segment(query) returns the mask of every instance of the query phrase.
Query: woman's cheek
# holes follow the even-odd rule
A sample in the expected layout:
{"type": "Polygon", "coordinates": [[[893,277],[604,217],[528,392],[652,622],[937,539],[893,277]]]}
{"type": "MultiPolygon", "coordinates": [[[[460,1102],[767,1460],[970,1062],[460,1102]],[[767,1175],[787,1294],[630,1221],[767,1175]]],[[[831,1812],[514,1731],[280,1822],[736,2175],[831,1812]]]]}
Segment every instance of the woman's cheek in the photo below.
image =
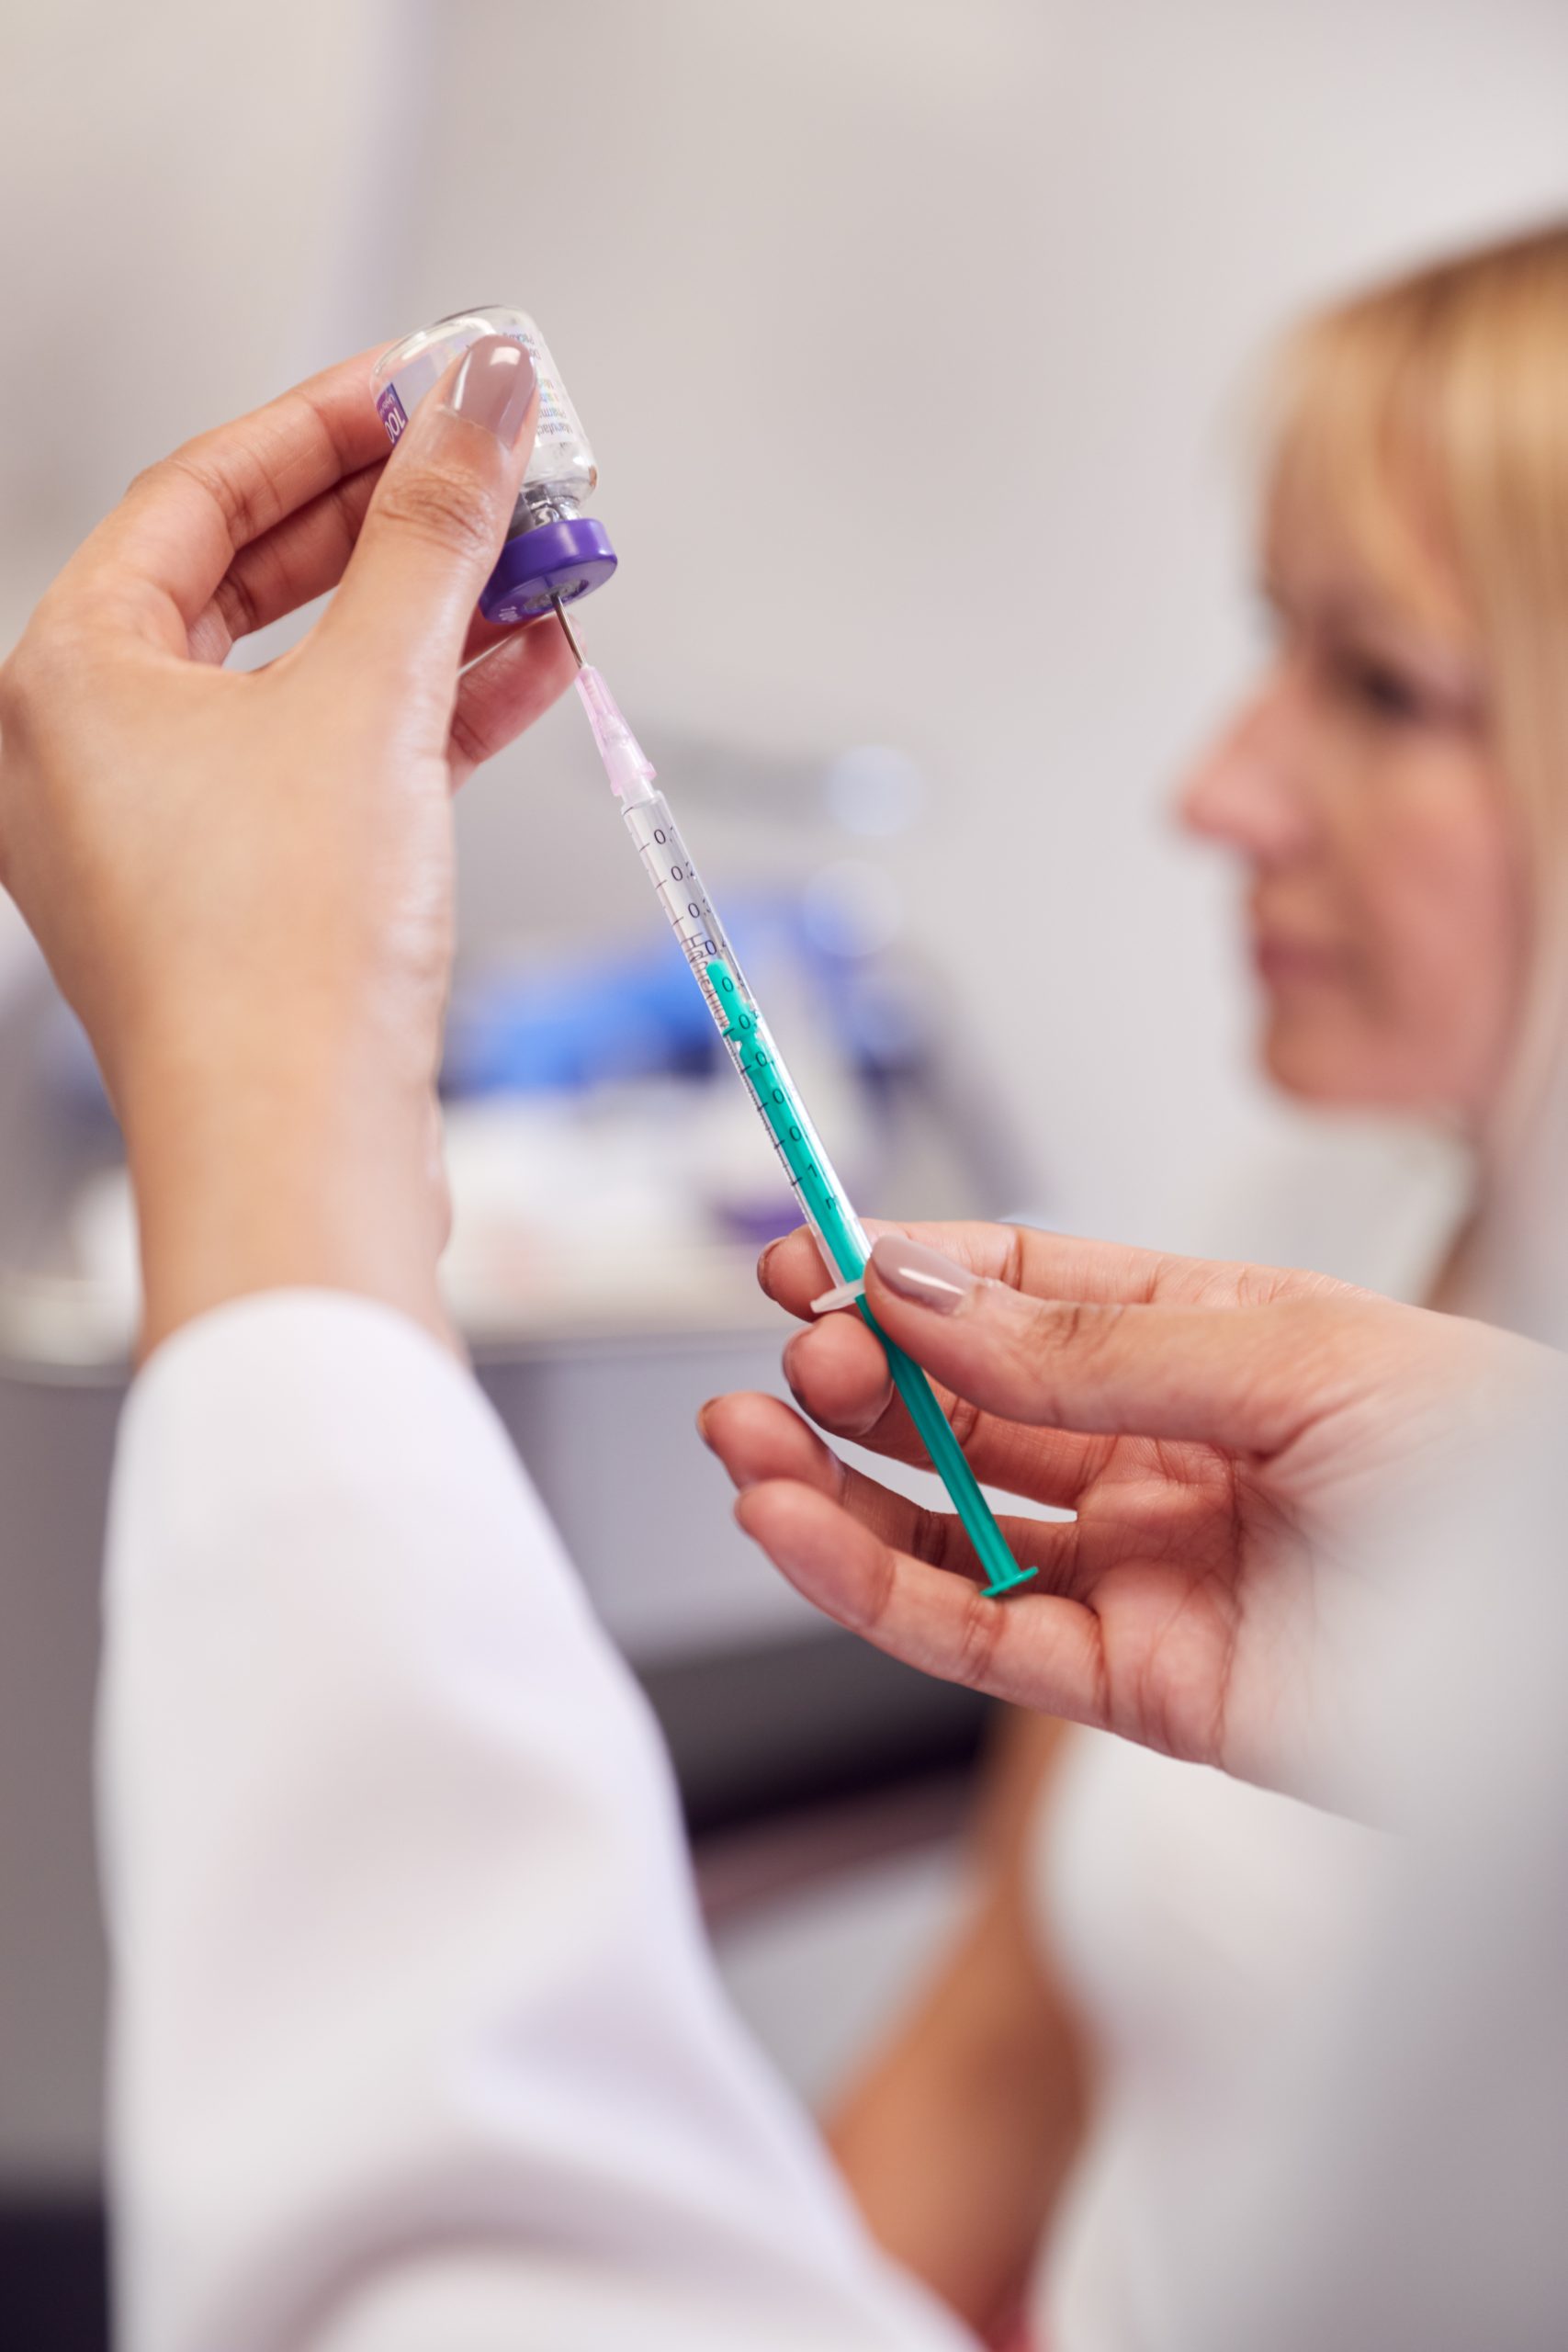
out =
{"type": "Polygon", "coordinates": [[[1408,1060],[1406,1098],[1483,1118],[1503,1078],[1517,1014],[1523,951],[1515,865],[1499,793],[1484,772],[1466,770],[1443,777],[1429,774],[1417,778],[1378,860],[1383,997],[1408,1060]]]}

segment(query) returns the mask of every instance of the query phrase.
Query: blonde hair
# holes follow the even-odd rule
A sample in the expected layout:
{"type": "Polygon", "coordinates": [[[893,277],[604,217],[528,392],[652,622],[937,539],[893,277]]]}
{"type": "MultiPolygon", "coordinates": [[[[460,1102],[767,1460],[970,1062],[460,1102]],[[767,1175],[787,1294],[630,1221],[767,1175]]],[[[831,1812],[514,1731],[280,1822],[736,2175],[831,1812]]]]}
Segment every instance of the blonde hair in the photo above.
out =
{"type": "Polygon", "coordinates": [[[1277,363],[1269,411],[1268,497],[1274,513],[1325,518],[1394,596],[1427,607],[1443,569],[1458,586],[1479,637],[1487,680],[1486,726],[1514,810],[1529,894],[1526,1000],[1498,1131],[1516,1150],[1562,1057],[1568,984],[1568,224],[1554,224],[1398,277],[1314,317],[1289,339],[1277,363]]]}

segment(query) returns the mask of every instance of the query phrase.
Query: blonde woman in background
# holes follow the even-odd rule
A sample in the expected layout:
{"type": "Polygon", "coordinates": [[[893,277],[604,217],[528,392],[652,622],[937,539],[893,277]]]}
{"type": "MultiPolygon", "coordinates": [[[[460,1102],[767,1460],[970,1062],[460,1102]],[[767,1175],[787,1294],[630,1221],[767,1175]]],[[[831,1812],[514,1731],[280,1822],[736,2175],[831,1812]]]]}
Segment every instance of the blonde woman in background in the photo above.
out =
{"type": "MultiPolygon", "coordinates": [[[[1261,578],[1278,643],[1266,676],[1182,792],[1183,820],[1244,860],[1267,1069],[1288,1093],[1313,1103],[1379,1106],[1457,1128],[1474,1156],[1473,1194],[1427,1287],[1427,1304],[1539,1329],[1551,1322],[1551,1235],[1521,1238],[1517,1199],[1553,1043],[1549,1009],[1560,1001],[1568,793],[1568,227],[1554,227],[1404,277],[1313,320],[1289,345],[1280,373],[1262,511],[1261,578]]],[[[1233,2145],[1282,2015],[1335,1961],[1337,1935],[1380,1857],[1375,1834],[1279,1796],[1097,1735],[1023,1717],[1010,1727],[976,1838],[980,1893],[959,1948],[837,2112],[831,2133],[843,2168],[877,2236],[978,2328],[1004,2339],[1021,2299],[1050,2352],[1110,2352],[1160,2337],[1163,2315],[1183,2304],[1190,2222],[1233,2145]]],[[[879,1370],[844,1317],[792,1343],[791,1383],[815,1417],[845,1434],[863,1433],[880,1409],[879,1370]]],[[[767,1476],[760,1426],[750,1442],[749,1479],[767,1476]]],[[[773,1287],[798,1306],[782,1253],[773,1287]]]]}

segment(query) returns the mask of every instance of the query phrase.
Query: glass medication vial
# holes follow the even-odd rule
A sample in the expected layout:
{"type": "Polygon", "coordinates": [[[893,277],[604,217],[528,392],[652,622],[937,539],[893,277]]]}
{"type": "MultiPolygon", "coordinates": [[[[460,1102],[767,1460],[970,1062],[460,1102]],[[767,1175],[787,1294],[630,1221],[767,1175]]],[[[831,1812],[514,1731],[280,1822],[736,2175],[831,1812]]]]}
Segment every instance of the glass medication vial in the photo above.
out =
{"type": "Polygon", "coordinates": [[[603,523],[580,512],[596,487],[598,473],[592,452],[544,339],[531,319],[517,310],[491,308],[457,312],[404,338],[382,356],[370,379],[378,411],[390,441],[396,444],[418,403],[434,388],[464,349],[487,335],[508,335],[530,351],[538,382],[538,418],[536,442],[502,553],[479,601],[485,618],[504,624],[525,621],[604,585],[616,568],[617,557],[603,523]]]}

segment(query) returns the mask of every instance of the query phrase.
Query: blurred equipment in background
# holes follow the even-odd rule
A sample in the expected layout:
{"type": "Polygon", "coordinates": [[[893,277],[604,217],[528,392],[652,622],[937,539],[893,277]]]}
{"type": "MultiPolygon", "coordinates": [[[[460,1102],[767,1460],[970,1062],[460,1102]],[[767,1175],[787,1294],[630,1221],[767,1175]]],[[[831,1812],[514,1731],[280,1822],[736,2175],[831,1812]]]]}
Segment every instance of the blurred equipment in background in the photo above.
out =
{"type": "MultiPolygon", "coordinates": [[[[449,1302],[465,1336],[480,1351],[617,1335],[777,1330],[754,1283],[757,1249],[800,1220],[785,1170],[762,1138],[678,946],[665,934],[629,946],[580,918],[576,945],[547,951],[493,936],[462,970],[451,1010],[442,1084],[455,1225],[444,1268],[449,1302]]],[[[860,1197],[934,1217],[1002,1213],[1030,1196],[1025,1158],[983,1058],[952,1033],[941,988],[907,939],[897,886],[871,856],[849,854],[846,820],[890,834],[915,817],[922,797],[913,764],[886,750],[856,750],[802,768],[732,754],[748,787],[731,797],[730,864],[754,876],[731,896],[737,952],[770,1005],[852,1189],[860,1197]]],[[[117,1129],[76,1023],[41,982],[0,1016],[0,1361],[95,1374],[123,1362],[138,1314],[133,1217],[117,1129]]],[[[703,745],[692,760],[699,781],[725,753],[703,745]]]]}

